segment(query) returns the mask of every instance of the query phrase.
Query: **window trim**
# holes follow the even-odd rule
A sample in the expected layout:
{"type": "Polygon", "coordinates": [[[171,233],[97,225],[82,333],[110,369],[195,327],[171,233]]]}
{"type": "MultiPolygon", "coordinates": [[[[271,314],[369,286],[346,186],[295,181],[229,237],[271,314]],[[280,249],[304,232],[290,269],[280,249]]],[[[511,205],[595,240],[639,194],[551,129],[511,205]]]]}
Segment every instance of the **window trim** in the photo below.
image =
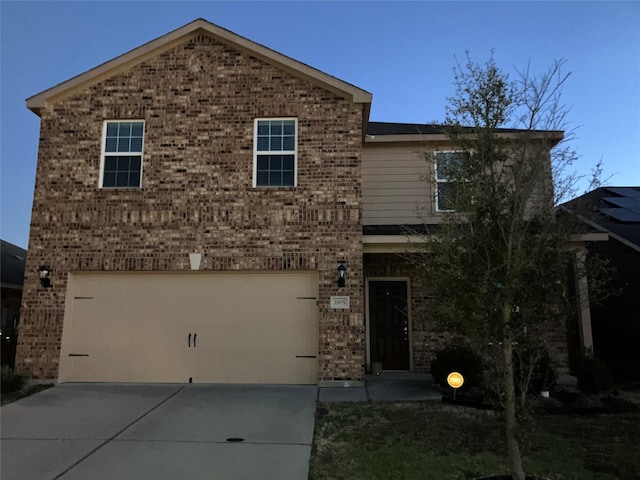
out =
{"type": "Polygon", "coordinates": [[[298,185],[297,176],[298,178],[298,117],[263,117],[254,119],[253,150],[253,169],[252,188],[265,188],[269,189],[274,188],[296,188],[298,185]],[[293,155],[294,159],[293,185],[257,185],[258,167],[258,155],[293,155]],[[259,122],[270,121],[289,121],[294,120],[294,133],[295,137],[294,146],[294,150],[286,150],[274,151],[258,150],[258,126],[259,122]]]}
{"type": "Polygon", "coordinates": [[[454,212],[456,209],[441,209],[439,205],[439,184],[454,183],[449,180],[442,180],[438,178],[438,154],[454,153],[463,154],[468,153],[463,150],[452,150],[439,150],[434,153],[434,165],[435,191],[434,200],[435,212],[440,213],[450,212],[454,212]]]}
{"type": "Polygon", "coordinates": [[[145,126],[147,125],[143,119],[110,119],[103,121],[100,168],[99,181],[99,188],[107,190],[124,189],[140,189],[142,186],[142,182],[144,166],[145,126]],[[120,157],[127,156],[140,156],[140,178],[138,186],[122,186],[104,187],[104,172],[106,156],[116,156],[120,157]],[[142,123],[143,127],[142,144],[140,152],[106,152],[107,132],[107,126],[111,123],[142,123]]]}

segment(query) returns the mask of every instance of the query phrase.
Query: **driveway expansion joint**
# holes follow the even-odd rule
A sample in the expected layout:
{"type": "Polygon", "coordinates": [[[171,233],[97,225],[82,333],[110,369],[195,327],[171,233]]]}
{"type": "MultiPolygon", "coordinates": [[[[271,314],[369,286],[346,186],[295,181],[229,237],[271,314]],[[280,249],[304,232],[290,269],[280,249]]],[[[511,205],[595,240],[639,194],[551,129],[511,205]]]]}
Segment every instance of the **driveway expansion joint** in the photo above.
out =
{"type": "Polygon", "coordinates": [[[153,407],[138,417],[112,436],[93,449],[91,451],[75,462],[70,466],[54,477],[54,480],[58,480],[78,465],[84,461],[106,445],[117,438],[121,434],[155,410],[181,392],[186,386],[181,386],[180,388],[165,398],[153,407]]]}
{"type": "Polygon", "coordinates": [[[313,443],[293,442],[272,442],[250,441],[245,440],[242,442],[231,442],[224,440],[182,440],[160,439],[132,439],[129,438],[125,439],[113,439],[114,442],[148,443],[168,443],[191,444],[207,444],[230,445],[263,445],[286,446],[309,446],[313,443]]]}

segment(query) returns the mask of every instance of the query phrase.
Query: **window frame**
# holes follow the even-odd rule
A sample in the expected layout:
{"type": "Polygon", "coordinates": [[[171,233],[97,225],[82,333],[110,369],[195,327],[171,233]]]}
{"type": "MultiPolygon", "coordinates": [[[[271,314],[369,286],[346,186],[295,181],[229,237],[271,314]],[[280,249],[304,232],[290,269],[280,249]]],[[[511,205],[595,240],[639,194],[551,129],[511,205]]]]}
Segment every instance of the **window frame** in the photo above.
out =
{"type": "Polygon", "coordinates": [[[443,150],[434,152],[434,161],[435,193],[434,198],[435,210],[437,213],[446,212],[454,212],[456,209],[441,209],[439,202],[439,196],[440,184],[450,184],[455,183],[448,179],[440,179],[438,176],[438,164],[439,166],[438,157],[439,154],[449,154],[453,153],[463,155],[470,153],[463,150],[443,150]]]}
{"type": "Polygon", "coordinates": [[[103,121],[103,127],[101,149],[101,156],[99,182],[99,188],[111,190],[116,189],[140,189],[142,186],[142,181],[144,166],[144,161],[145,128],[146,126],[145,121],[141,119],[111,119],[103,121]],[[140,157],[140,176],[138,185],[116,186],[104,186],[104,178],[106,159],[107,156],[112,157],[140,157]],[[140,151],[112,152],[106,152],[107,140],[107,133],[108,125],[114,123],[118,124],[127,123],[142,123],[142,141],[140,151]]]}
{"type": "Polygon", "coordinates": [[[297,178],[298,176],[298,117],[262,117],[254,119],[253,152],[253,173],[252,184],[253,188],[265,188],[269,189],[274,188],[294,188],[298,186],[297,178]],[[293,155],[293,185],[258,185],[258,157],[261,155],[280,156],[289,155],[293,155]],[[273,121],[294,121],[294,150],[258,150],[258,127],[260,122],[270,122],[273,121]]]}

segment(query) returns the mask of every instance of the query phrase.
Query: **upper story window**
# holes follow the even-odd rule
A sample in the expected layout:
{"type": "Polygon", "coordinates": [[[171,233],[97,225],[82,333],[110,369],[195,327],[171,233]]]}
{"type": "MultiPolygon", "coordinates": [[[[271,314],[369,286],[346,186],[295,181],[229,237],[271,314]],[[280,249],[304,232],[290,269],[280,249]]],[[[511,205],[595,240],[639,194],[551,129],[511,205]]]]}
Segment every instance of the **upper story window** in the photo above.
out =
{"type": "Polygon", "coordinates": [[[141,182],[144,130],[144,121],[106,121],[104,127],[102,154],[101,187],[106,188],[140,188],[141,182]]]}
{"type": "Polygon", "coordinates": [[[459,151],[444,151],[435,153],[436,203],[436,211],[453,211],[457,195],[457,185],[452,178],[452,174],[466,157],[467,153],[459,151]]]}
{"type": "Polygon", "coordinates": [[[256,119],[254,130],[254,164],[253,187],[294,187],[297,183],[297,118],[278,118],[276,119],[256,119]]]}

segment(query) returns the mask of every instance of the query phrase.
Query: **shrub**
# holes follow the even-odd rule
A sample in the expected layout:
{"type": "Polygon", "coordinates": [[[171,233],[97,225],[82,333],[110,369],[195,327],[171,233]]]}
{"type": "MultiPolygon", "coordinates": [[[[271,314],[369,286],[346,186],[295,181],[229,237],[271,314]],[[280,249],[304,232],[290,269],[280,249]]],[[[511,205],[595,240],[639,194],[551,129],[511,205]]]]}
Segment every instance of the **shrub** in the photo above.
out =
{"type": "Polygon", "coordinates": [[[23,387],[25,382],[23,377],[20,375],[15,373],[15,371],[9,367],[4,364],[1,368],[1,386],[2,393],[10,393],[19,390],[23,387]]]}
{"type": "Polygon", "coordinates": [[[446,347],[437,353],[431,363],[430,372],[437,383],[443,387],[448,387],[447,381],[447,377],[450,373],[455,371],[461,373],[464,378],[464,383],[461,389],[468,389],[483,386],[483,362],[481,356],[474,351],[471,347],[463,343],[457,342],[446,347]]]}
{"type": "Polygon", "coordinates": [[[611,389],[614,385],[614,381],[612,375],[604,363],[596,357],[589,356],[584,359],[577,372],[578,383],[578,387],[581,392],[587,394],[596,394],[606,390],[611,389]]]}
{"type": "Polygon", "coordinates": [[[553,362],[546,348],[540,344],[533,344],[526,346],[515,353],[514,360],[514,377],[516,381],[516,388],[519,395],[526,387],[527,393],[536,395],[543,390],[549,390],[556,382],[557,378],[553,362]]]}

